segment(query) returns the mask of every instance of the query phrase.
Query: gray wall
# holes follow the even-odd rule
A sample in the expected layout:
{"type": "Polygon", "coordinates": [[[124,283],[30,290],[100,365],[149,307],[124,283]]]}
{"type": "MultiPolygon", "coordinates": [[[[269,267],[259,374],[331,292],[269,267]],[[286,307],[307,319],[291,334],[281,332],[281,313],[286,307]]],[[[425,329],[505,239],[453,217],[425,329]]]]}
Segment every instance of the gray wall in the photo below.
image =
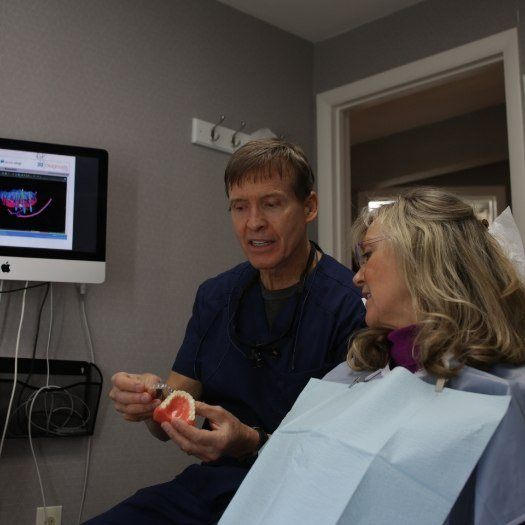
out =
{"type": "MultiPolygon", "coordinates": [[[[314,52],[314,89],[316,94],[426,57],[514,27],[519,26],[517,9],[521,9],[521,25],[525,16],[525,0],[427,0],[411,7],[315,45],[314,52]]],[[[520,57],[523,65],[525,45],[525,37],[520,30],[520,57]]]]}
{"type": "MultiPolygon", "coordinates": [[[[245,119],[247,132],[266,126],[303,145],[308,154],[313,151],[313,45],[211,0],[0,0],[0,136],[106,148],[110,152],[107,283],[88,287],[87,310],[93,333],[97,360],[106,381],[94,438],[91,467],[84,518],[97,514],[143,486],[171,479],[189,461],[172,446],[153,440],[141,424],[124,423],[106,401],[111,374],[118,370],[168,372],[180,344],[198,283],[243,259],[231,232],[221,174],[229,156],[190,144],[191,117],[212,121],[222,112],[228,117],[224,124],[232,128],[245,119]]],[[[37,440],[37,450],[48,505],[63,505],[64,525],[76,523],[84,470],[86,438],[37,440]]],[[[0,523],[32,524],[41,501],[35,471],[26,440],[9,440],[0,459],[0,523]]],[[[55,286],[55,326],[52,341],[52,358],[89,359],[75,286],[55,286]]],[[[13,356],[20,309],[19,293],[0,302],[0,355],[13,356]]],[[[30,289],[20,355],[30,356],[38,308],[44,289],[30,289]]],[[[44,315],[38,355],[43,356],[48,314],[44,315]]]]}
{"type": "MultiPolygon", "coordinates": [[[[211,0],[0,0],[0,136],[108,148],[110,158],[108,237],[108,275],[106,284],[88,287],[87,308],[93,332],[97,359],[106,381],[93,444],[91,468],[84,518],[94,515],[143,486],[172,478],[188,461],[171,446],[151,439],[142,425],[124,424],[107,403],[108,381],[115,370],[168,372],[180,342],[198,283],[243,258],[231,234],[221,176],[228,156],[189,144],[192,116],[211,121],[225,112],[228,128],[245,119],[248,131],[267,126],[304,146],[308,154],[313,154],[314,108],[312,95],[515,26],[517,4],[525,17],[525,0],[430,0],[314,46],[211,0]]],[[[84,438],[64,440],[39,440],[36,447],[49,505],[64,505],[64,525],[75,524],[82,486],[86,442],[84,438]]],[[[0,523],[33,524],[36,506],[41,505],[34,467],[26,440],[7,441],[0,463],[0,523]]],[[[55,322],[51,356],[66,359],[87,359],[88,353],[82,326],[76,288],[70,285],[55,286],[55,322]]],[[[0,302],[0,354],[13,356],[20,305],[19,293],[0,302]]],[[[20,353],[30,355],[42,289],[30,290],[20,353]]],[[[44,348],[46,318],[44,314],[39,356],[44,348]]],[[[521,30],[520,41],[522,61],[525,39],[521,30]]]]}

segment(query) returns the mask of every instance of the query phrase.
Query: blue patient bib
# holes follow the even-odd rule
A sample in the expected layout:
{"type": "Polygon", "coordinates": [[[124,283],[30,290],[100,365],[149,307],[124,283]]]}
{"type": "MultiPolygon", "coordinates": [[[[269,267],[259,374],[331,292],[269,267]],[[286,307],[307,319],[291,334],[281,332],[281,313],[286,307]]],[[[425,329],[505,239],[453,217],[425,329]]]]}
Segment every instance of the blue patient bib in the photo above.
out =
{"type": "Polygon", "coordinates": [[[241,523],[283,525],[294,523],[308,524],[441,525],[445,520],[460,492],[508,408],[510,396],[496,396],[445,389],[438,393],[433,385],[427,383],[399,366],[380,380],[356,384],[351,387],[337,383],[311,379],[288,414],[263,450],[221,519],[220,525],[237,525],[241,523]]]}

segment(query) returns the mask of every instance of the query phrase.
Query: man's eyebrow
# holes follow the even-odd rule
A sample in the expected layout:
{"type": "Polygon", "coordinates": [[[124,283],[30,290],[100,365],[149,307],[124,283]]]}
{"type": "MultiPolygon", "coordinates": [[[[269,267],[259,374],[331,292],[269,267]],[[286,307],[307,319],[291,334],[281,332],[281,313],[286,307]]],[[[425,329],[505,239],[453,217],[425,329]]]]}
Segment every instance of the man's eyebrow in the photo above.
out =
{"type": "Polygon", "coordinates": [[[270,191],[259,197],[258,201],[263,201],[267,199],[282,199],[286,200],[288,198],[285,192],[283,191],[276,190],[274,191],[270,191]]]}
{"type": "Polygon", "coordinates": [[[277,197],[282,198],[286,197],[286,194],[284,192],[278,191],[274,191],[265,194],[261,196],[261,200],[268,198],[272,198],[277,197]]]}
{"type": "MultiPolygon", "coordinates": [[[[260,196],[258,200],[264,200],[264,199],[277,197],[281,198],[285,198],[286,194],[283,192],[276,190],[277,191],[272,191],[264,194],[260,196]]],[[[230,204],[232,204],[242,202],[248,202],[250,199],[247,197],[238,197],[240,198],[234,198],[229,200],[230,204]]]]}

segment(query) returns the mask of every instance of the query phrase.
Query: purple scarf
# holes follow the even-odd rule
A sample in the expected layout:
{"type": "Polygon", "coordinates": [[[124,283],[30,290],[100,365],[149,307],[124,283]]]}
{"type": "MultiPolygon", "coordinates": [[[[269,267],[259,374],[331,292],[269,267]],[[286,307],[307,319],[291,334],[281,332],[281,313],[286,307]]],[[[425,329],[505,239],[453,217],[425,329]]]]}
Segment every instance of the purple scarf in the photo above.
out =
{"type": "Polygon", "coordinates": [[[392,342],[392,345],[389,351],[390,357],[394,364],[394,366],[401,366],[414,373],[419,369],[419,365],[413,357],[412,352],[413,342],[417,333],[417,329],[416,325],[412,325],[391,331],[387,336],[388,341],[392,342]]]}

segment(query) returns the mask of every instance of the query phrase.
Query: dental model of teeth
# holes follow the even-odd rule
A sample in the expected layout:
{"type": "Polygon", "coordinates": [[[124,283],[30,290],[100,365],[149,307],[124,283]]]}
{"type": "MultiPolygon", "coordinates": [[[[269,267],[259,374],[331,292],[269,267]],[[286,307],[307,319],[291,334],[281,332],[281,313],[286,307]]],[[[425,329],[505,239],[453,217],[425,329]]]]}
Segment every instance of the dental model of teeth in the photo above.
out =
{"type": "Polygon", "coordinates": [[[155,409],[153,413],[153,420],[159,423],[171,422],[174,417],[181,420],[192,426],[195,426],[195,402],[192,396],[185,391],[175,390],[157,407],[155,409]]]}

